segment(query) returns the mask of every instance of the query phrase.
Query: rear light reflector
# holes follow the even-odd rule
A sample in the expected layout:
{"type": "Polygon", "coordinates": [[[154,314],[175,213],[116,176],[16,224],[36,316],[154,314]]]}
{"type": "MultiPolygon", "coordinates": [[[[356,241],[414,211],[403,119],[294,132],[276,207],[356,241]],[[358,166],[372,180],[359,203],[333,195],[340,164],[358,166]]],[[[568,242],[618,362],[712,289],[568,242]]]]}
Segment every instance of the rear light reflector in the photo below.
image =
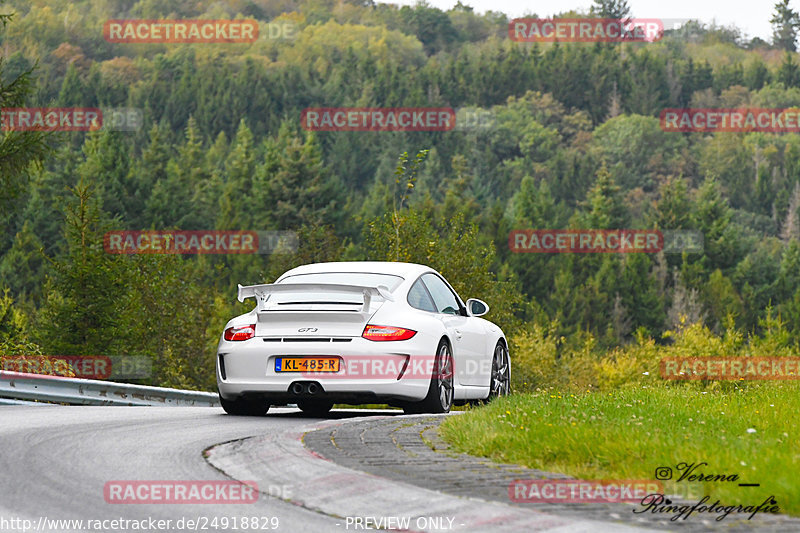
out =
{"type": "Polygon", "coordinates": [[[363,338],[373,341],[398,341],[410,339],[416,334],[416,331],[398,327],[388,326],[370,325],[368,324],[365,328],[362,334],[363,338]]]}
{"type": "Polygon", "coordinates": [[[227,341],[242,341],[250,339],[255,336],[255,324],[251,324],[251,325],[227,328],[224,332],[224,339],[227,341]]]}

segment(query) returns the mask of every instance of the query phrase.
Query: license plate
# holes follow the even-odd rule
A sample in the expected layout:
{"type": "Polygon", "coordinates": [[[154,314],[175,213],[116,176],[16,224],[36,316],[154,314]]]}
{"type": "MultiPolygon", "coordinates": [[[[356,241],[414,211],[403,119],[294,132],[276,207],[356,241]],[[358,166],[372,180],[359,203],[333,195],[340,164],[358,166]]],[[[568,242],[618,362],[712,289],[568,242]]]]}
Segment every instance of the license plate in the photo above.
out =
{"type": "Polygon", "coordinates": [[[339,372],[340,359],[337,357],[277,357],[275,360],[275,372],[339,372]]]}

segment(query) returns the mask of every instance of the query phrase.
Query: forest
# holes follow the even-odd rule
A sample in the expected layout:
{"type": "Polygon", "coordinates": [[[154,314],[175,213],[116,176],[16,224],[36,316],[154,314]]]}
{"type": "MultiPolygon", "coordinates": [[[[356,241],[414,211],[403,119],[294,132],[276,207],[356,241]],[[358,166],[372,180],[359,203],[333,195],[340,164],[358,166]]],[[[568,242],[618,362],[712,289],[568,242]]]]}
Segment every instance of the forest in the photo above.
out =
{"type": "MultiPolygon", "coordinates": [[[[0,19],[0,107],[70,107],[137,110],[141,127],[75,132],[0,131],[0,355],[133,355],[151,358],[153,373],[143,384],[214,390],[214,352],[225,321],[250,309],[236,301],[236,284],[270,283],[290,267],[312,262],[346,260],[391,260],[423,263],[440,271],[464,298],[483,298],[510,339],[515,391],[553,384],[601,387],[637,378],[624,360],[662,352],[695,356],[697,348],[764,355],[800,352],[800,136],[794,133],[666,132],[658,121],[666,108],[800,107],[800,61],[795,46],[800,20],[784,0],[775,5],[773,42],[743,38],[739,29],[690,21],[654,42],[590,43],[519,43],[508,38],[509,18],[500,12],[477,13],[461,2],[446,12],[422,2],[408,8],[364,0],[8,0],[0,3],[0,19]],[[102,237],[111,230],[194,230],[293,231],[299,237],[296,251],[266,255],[114,255],[105,251],[102,237]],[[512,253],[508,238],[513,229],[685,229],[703,234],[703,252],[602,254],[512,253]],[[458,116],[484,117],[448,131],[310,131],[300,123],[304,109],[338,107],[379,108],[453,108],[458,116]],[[250,43],[125,43],[106,40],[102,27],[110,19],[242,19],[258,20],[260,38],[250,43]],[[282,24],[292,32],[270,32],[282,24]]],[[[649,15],[610,11],[624,2],[597,0],[592,13],[569,11],[555,17],[649,15]]]]}

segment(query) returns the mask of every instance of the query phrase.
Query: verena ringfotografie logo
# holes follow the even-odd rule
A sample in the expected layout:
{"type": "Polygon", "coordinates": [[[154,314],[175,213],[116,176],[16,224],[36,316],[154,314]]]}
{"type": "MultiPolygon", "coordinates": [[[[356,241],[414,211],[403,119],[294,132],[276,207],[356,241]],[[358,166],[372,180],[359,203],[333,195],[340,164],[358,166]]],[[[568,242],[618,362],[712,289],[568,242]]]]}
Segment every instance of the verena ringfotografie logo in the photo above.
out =
{"type": "Polygon", "coordinates": [[[668,358],[660,360],[660,371],[662,379],[675,380],[781,380],[800,380],[800,357],[708,357],[668,358]]]}
{"type": "Polygon", "coordinates": [[[173,480],[141,481],[110,481],[105,483],[103,491],[105,502],[111,504],[250,504],[257,502],[259,496],[258,487],[255,481],[240,482],[236,481],[191,481],[173,480]]]}
{"type": "Polygon", "coordinates": [[[258,39],[259,31],[258,21],[252,19],[230,20],[217,19],[213,20],[190,20],[124,19],[107,20],[103,27],[103,35],[106,41],[114,43],[252,43],[258,39]]]}
{"type": "Polygon", "coordinates": [[[509,247],[512,252],[523,253],[656,253],[660,251],[667,253],[677,253],[684,252],[693,253],[702,252],[703,246],[702,233],[695,231],[673,230],[594,230],[582,229],[512,230],[509,235],[509,247]]]}
{"type": "Polygon", "coordinates": [[[508,33],[511,40],[520,42],[651,42],[659,40],[663,37],[664,25],[660,19],[623,19],[601,18],[558,18],[552,19],[521,18],[512,20],[509,24],[508,33]]]}
{"type": "Polygon", "coordinates": [[[451,108],[306,108],[301,113],[301,125],[303,129],[311,131],[449,131],[454,129],[456,125],[456,112],[451,108]]]}
{"type": "MultiPolygon", "coordinates": [[[[715,521],[720,522],[726,518],[732,513],[742,513],[749,514],[746,520],[750,520],[759,512],[776,514],[781,511],[773,494],[758,505],[744,504],[722,505],[718,499],[712,503],[710,496],[706,495],[693,497],[698,500],[693,506],[690,502],[672,502],[675,498],[660,491],[648,495],[640,501],[641,508],[632,510],[636,514],[643,514],[648,512],[666,517],[665,514],[671,514],[670,521],[685,520],[696,512],[710,517],[716,515],[715,521]]],[[[740,479],[738,474],[729,472],[717,473],[709,473],[703,470],[702,466],[708,466],[708,462],[679,462],[675,468],[680,474],[675,480],[673,476],[673,468],[669,466],[660,466],[655,469],[655,477],[659,480],[669,480],[673,487],[681,486],[686,487],[693,485],[697,486],[701,483],[707,487],[711,483],[737,483],[741,487],[758,487],[761,483],[738,483],[740,479]]]]}
{"type": "Polygon", "coordinates": [[[670,108],[662,110],[660,114],[661,129],[666,132],[753,132],[796,133],[800,132],[800,108],[670,108]]]}
{"type": "Polygon", "coordinates": [[[639,502],[650,494],[663,492],[663,488],[659,482],[650,480],[604,480],[600,481],[590,480],[564,479],[530,479],[528,480],[516,480],[509,484],[508,489],[509,499],[514,502],[521,503],[531,503],[535,502],[556,503],[562,502],[577,503],[604,502],[639,502]]]}
{"type": "Polygon", "coordinates": [[[160,254],[260,254],[283,253],[296,251],[298,244],[297,233],[289,231],[264,231],[172,230],[164,231],[145,230],[141,231],[112,231],[104,234],[104,248],[107,253],[116,254],[139,254],[143,253],[160,254]]]}

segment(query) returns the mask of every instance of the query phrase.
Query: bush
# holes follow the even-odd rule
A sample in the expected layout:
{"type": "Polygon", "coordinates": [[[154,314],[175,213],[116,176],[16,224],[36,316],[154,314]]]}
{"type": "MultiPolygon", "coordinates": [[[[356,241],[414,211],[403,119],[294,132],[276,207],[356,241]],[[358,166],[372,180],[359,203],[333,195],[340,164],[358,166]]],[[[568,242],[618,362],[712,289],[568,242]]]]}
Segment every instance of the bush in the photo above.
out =
{"type": "Polygon", "coordinates": [[[659,344],[642,329],[636,331],[634,343],[605,353],[598,349],[594,337],[587,333],[577,334],[568,338],[556,336],[558,325],[555,321],[546,327],[534,325],[509,339],[512,365],[512,387],[515,392],[532,392],[538,389],[553,389],[571,392],[581,392],[595,388],[606,391],[633,386],[680,387],[714,390],[728,390],[735,387],[743,389],[753,385],[755,381],[681,380],[664,380],[661,376],[660,362],[665,358],[675,359],[713,357],[788,357],[800,355],[798,348],[780,317],[774,317],[769,309],[766,318],[761,321],[762,335],[746,336],[735,328],[732,316],[728,316],[726,329],[722,335],[717,335],[701,323],[686,325],[686,317],[682,317],[679,331],[666,331],[663,339],[671,344],[659,344]]]}

